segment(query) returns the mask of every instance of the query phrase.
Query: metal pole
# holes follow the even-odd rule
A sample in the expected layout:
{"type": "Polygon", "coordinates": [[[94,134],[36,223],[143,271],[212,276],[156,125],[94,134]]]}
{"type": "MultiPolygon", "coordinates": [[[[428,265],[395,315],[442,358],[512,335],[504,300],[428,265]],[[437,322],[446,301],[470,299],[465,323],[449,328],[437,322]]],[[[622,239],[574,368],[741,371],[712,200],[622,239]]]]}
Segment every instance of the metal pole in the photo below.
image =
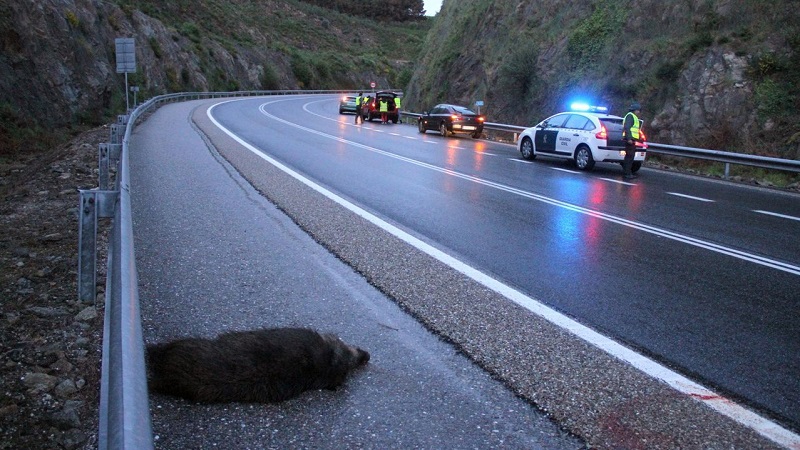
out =
{"type": "Polygon", "coordinates": [[[126,102],[126,114],[129,114],[130,110],[129,102],[128,85],[128,74],[129,73],[125,72],[125,82],[126,102]]]}

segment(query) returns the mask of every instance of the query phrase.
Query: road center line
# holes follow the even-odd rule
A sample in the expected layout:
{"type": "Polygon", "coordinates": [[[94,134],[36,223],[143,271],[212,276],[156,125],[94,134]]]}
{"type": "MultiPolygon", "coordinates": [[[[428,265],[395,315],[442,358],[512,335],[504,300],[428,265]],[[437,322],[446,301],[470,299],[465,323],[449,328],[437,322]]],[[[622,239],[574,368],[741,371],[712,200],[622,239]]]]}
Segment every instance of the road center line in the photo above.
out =
{"type": "Polygon", "coordinates": [[[693,200],[704,202],[714,202],[714,200],[699,197],[673,192],[667,192],[667,194],[675,196],[693,200]]]}
{"type": "Polygon", "coordinates": [[[753,210],[754,212],[767,215],[783,218],[793,220],[800,221],[800,217],[793,216],[762,210],[753,210]]]}
{"type": "MultiPolygon", "coordinates": [[[[233,139],[255,154],[299,181],[347,209],[423,252],[500,294],[611,355],[629,364],[654,378],[661,380],[676,390],[687,395],[769,439],[788,448],[800,448],[800,436],[656,362],[550,308],[542,303],[447,254],[331,192],[251,145],[220,124],[212,115],[215,106],[243,99],[237,99],[214,104],[208,109],[207,114],[212,123],[233,139]]],[[[258,109],[267,117],[290,126],[318,135],[454,176],[528,197],[539,201],[607,220],[658,234],[661,230],[559,201],[453,171],[417,161],[321,132],[279,118],[267,112],[265,106],[290,99],[276,100],[262,104],[258,109]]],[[[800,274],[800,268],[794,267],[795,273],[800,274]]]]}

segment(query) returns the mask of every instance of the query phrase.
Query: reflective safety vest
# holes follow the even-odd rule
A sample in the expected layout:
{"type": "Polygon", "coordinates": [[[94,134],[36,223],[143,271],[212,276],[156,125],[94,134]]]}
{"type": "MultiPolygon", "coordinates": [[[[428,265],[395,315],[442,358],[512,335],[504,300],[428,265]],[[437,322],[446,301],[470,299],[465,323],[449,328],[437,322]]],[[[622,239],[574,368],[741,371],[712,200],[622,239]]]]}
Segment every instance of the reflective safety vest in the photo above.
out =
{"type": "Polygon", "coordinates": [[[363,101],[363,97],[359,96],[357,96],[355,102],[356,102],[356,106],[361,106],[363,101]]]}
{"type": "Polygon", "coordinates": [[[398,110],[400,107],[401,100],[400,97],[395,97],[394,100],[395,105],[398,110]]]}
{"type": "MultiPolygon", "coordinates": [[[[625,127],[625,124],[628,118],[628,116],[632,116],[633,120],[633,124],[630,128],[631,135],[630,138],[636,139],[640,139],[640,132],[641,122],[637,115],[632,112],[628,112],[623,120],[623,127],[625,127]]],[[[623,128],[623,135],[625,134],[625,128],[623,128]]],[[[629,136],[624,136],[626,138],[629,136]]]]}
{"type": "Polygon", "coordinates": [[[383,100],[380,100],[380,112],[388,112],[388,103],[385,99],[381,99],[383,100]]]}

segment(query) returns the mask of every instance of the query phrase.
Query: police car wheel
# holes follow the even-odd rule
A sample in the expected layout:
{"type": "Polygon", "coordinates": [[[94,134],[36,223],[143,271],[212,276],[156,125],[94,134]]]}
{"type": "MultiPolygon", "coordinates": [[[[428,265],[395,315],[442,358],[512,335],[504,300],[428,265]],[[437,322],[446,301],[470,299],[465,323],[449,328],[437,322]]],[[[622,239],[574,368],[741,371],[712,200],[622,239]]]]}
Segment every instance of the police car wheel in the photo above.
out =
{"type": "Polygon", "coordinates": [[[526,136],[524,137],[520,147],[520,151],[523,158],[527,160],[533,160],[536,156],[533,148],[533,144],[530,138],[526,136]]]}
{"type": "Polygon", "coordinates": [[[584,145],[580,145],[576,151],[574,158],[576,166],[581,170],[590,170],[594,167],[595,163],[590,148],[584,145]]]}
{"type": "Polygon", "coordinates": [[[639,171],[642,166],[642,162],[640,161],[635,161],[632,163],[632,167],[631,169],[632,173],[635,173],[639,171]]]}
{"type": "Polygon", "coordinates": [[[418,121],[418,129],[419,133],[423,133],[423,135],[426,131],[426,130],[422,121],[420,121],[422,120],[418,121]]]}
{"type": "Polygon", "coordinates": [[[445,123],[443,122],[442,122],[439,129],[441,136],[446,137],[448,136],[448,131],[445,123]]]}

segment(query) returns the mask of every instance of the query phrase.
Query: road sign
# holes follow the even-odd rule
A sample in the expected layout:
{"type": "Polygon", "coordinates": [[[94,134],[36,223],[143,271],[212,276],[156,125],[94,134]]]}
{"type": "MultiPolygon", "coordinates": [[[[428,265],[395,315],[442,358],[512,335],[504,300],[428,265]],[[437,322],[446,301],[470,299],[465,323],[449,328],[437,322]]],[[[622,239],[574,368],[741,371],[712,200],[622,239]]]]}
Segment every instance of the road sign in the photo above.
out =
{"type": "Polygon", "coordinates": [[[135,43],[133,38],[115,38],[116,50],[116,59],[117,63],[116,68],[117,73],[136,73],[135,43]]]}
{"type": "Polygon", "coordinates": [[[478,106],[484,106],[484,101],[480,100],[479,100],[475,102],[475,105],[478,106]]]}
{"type": "Polygon", "coordinates": [[[375,82],[371,82],[370,85],[370,87],[374,89],[376,87],[376,83],[375,82]]]}

